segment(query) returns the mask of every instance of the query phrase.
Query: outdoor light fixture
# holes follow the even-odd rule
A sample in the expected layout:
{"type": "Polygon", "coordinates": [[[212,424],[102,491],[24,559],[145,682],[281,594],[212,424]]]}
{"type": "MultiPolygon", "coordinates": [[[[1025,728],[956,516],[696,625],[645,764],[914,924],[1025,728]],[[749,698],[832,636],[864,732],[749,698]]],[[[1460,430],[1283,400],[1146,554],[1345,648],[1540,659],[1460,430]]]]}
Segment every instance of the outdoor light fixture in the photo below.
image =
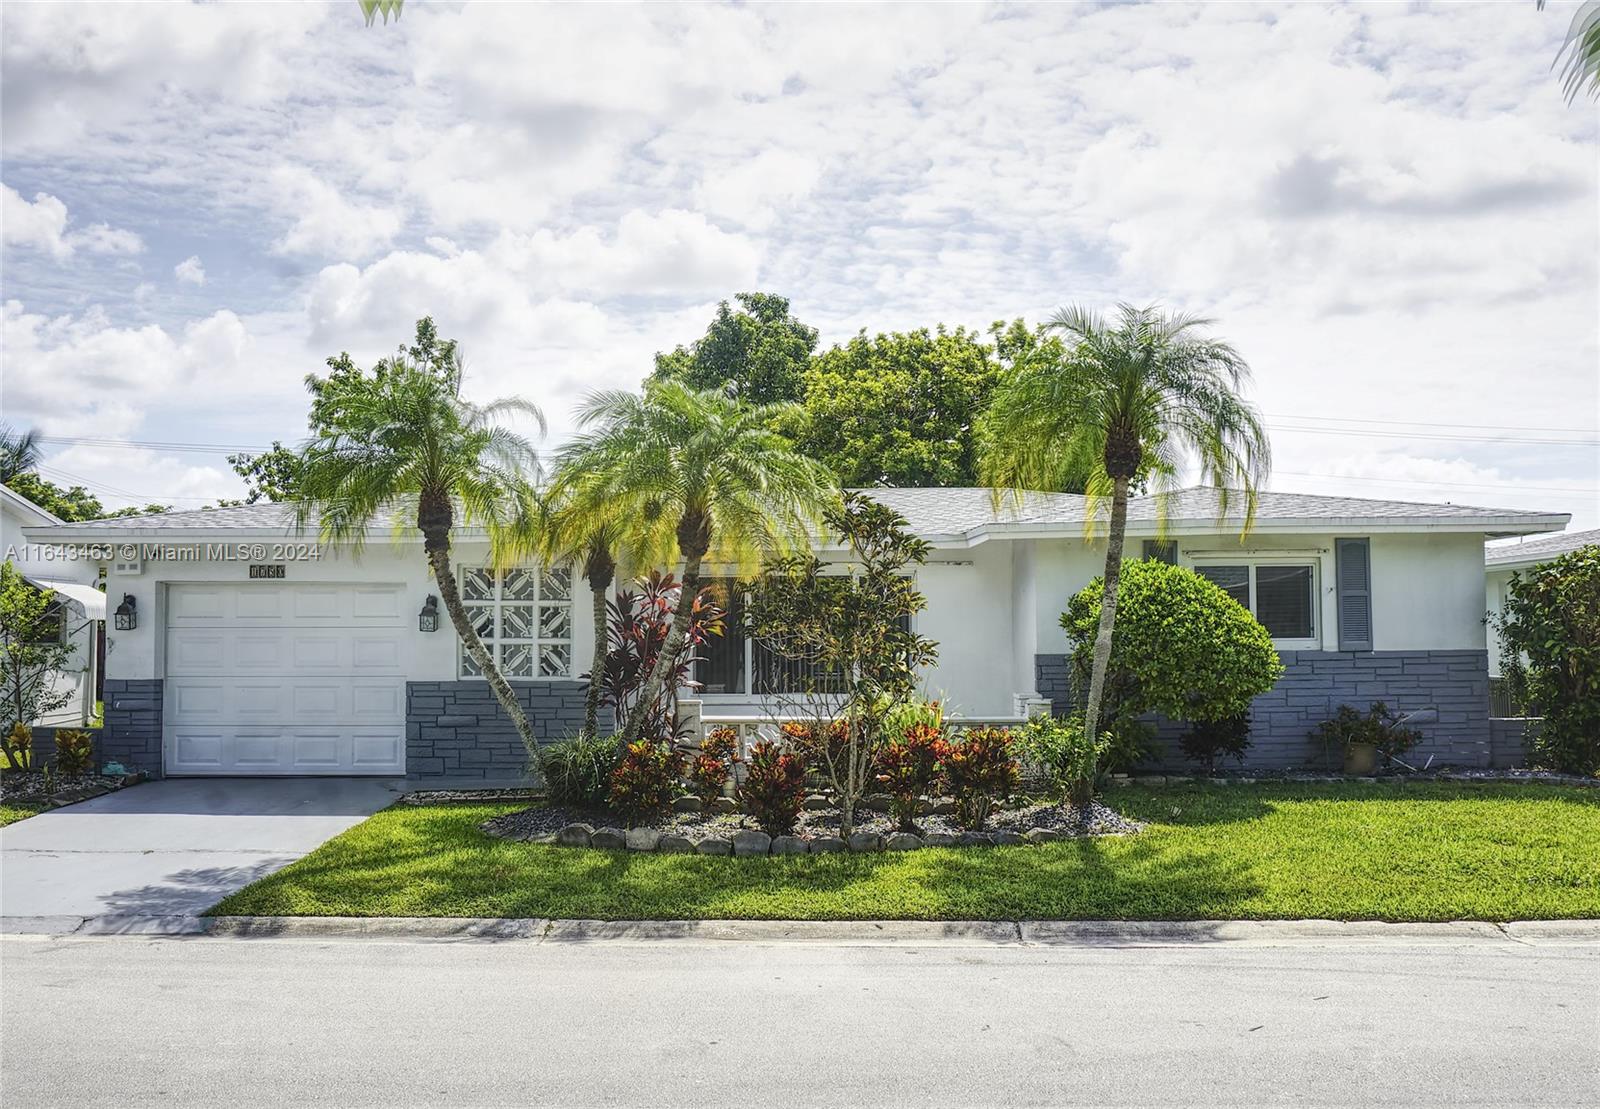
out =
{"type": "Polygon", "coordinates": [[[436,596],[429,594],[419,614],[418,625],[421,632],[429,633],[437,631],[439,624],[438,602],[436,596]]]}
{"type": "Polygon", "coordinates": [[[124,594],[124,598],[114,612],[114,625],[116,630],[134,630],[137,626],[136,600],[133,594],[124,594]]]}

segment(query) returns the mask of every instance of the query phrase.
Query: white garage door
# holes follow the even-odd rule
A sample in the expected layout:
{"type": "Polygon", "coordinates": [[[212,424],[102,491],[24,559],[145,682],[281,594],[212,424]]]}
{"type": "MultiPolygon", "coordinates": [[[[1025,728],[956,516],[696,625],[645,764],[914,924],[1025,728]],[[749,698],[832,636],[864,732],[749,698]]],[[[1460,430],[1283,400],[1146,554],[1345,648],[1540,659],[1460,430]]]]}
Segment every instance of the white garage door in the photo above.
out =
{"type": "Polygon", "coordinates": [[[168,589],[163,752],[167,773],[183,775],[347,775],[404,773],[405,685],[401,662],[403,618],[401,586],[374,584],[296,584],[264,582],[217,585],[173,585],[168,589]]]}

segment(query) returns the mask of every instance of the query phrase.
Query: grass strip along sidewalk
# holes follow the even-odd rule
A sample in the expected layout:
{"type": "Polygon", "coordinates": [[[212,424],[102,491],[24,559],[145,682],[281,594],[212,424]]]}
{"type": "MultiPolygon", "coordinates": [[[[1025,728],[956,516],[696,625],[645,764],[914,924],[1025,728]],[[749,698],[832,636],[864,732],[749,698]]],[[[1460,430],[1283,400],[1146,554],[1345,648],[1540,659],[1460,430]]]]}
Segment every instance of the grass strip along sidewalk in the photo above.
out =
{"type": "Polygon", "coordinates": [[[1600,918],[1600,790],[1529,785],[1375,782],[1118,788],[1106,800],[1150,827],[1135,836],[1066,841],[1034,847],[931,849],[894,854],[735,858],[570,849],[497,840],[477,830],[483,820],[518,807],[506,804],[396,805],[337,837],[303,859],[229,897],[211,911],[216,915],[494,916],[608,919],[1333,919],[1416,921],[1600,918]]]}

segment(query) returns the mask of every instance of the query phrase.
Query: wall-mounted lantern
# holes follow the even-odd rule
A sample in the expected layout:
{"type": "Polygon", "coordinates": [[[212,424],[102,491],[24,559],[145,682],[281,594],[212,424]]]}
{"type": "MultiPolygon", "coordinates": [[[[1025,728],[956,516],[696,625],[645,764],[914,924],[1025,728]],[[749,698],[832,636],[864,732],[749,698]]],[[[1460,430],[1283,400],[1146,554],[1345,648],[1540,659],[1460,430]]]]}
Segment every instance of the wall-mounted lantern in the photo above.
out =
{"type": "Polygon", "coordinates": [[[439,615],[437,598],[433,595],[429,595],[419,613],[418,624],[419,630],[426,633],[437,632],[439,624],[439,615]]]}
{"type": "Polygon", "coordinates": [[[134,630],[137,626],[136,600],[134,595],[125,593],[122,601],[114,611],[114,628],[119,631],[134,630]]]}

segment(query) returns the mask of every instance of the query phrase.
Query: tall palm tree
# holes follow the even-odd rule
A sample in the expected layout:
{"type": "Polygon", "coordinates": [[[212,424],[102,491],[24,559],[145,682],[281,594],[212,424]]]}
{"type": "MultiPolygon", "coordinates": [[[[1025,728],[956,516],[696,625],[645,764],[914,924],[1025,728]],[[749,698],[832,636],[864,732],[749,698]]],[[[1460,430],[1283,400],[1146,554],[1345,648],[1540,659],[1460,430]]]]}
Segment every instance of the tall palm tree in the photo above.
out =
{"type": "Polygon", "coordinates": [[[1239,395],[1251,377],[1247,364],[1229,344],[1202,334],[1213,320],[1120,304],[1113,319],[1076,305],[1060,309],[1045,326],[1062,335],[1069,348],[1065,360],[1025,362],[997,392],[985,419],[983,471],[988,484],[1006,490],[1070,488],[1074,480],[1085,484],[1090,529],[1107,493],[1112,498],[1100,617],[1094,649],[1084,731],[1092,742],[1098,730],[1114,627],[1130,485],[1142,472],[1159,495],[1165,492],[1188,455],[1198,463],[1200,479],[1216,486],[1223,513],[1236,490],[1246,498],[1245,529],[1253,523],[1257,488],[1269,468],[1270,446],[1256,410],[1239,395]]]}
{"type": "Polygon", "coordinates": [[[9,483],[12,479],[35,469],[41,460],[39,444],[39,434],[37,430],[15,431],[8,425],[0,425],[0,484],[9,483]]]}
{"type": "Polygon", "coordinates": [[[446,609],[469,657],[484,677],[533,759],[538,746],[525,712],[478,635],[461,600],[451,563],[451,534],[459,512],[462,522],[485,527],[497,564],[508,561],[514,537],[526,531],[531,484],[538,472],[538,456],[527,439],[492,422],[503,415],[529,416],[544,429],[540,409],[518,398],[474,406],[459,396],[459,373],[440,374],[404,359],[392,359],[383,373],[341,383],[339,398],[301,454],[296,521],[303,527],[314,514],[322,539],[362,543],[370,525],[387,512],[414,507],[414,522],[424,538],[424,551],[446,609]]]}
{"type": "Polygon", "coordinates": [[[746,404],[718,391],[696,391],[674,381],[651,381],[642,395],[618,391],[592,393],[579,411],[580,434],[560,453],[561,468],[568,476],[572,510],[620,522],[637,557],[645,562],[671,550],[682,562],[680,594],[668,636],[622,733],[625,743],[637,738],[681,648],[707,560],[743,566],[807,543],[838,490],[825,466],[797,453],[786,439],[769,429],[794,406],[746,404]]]}

